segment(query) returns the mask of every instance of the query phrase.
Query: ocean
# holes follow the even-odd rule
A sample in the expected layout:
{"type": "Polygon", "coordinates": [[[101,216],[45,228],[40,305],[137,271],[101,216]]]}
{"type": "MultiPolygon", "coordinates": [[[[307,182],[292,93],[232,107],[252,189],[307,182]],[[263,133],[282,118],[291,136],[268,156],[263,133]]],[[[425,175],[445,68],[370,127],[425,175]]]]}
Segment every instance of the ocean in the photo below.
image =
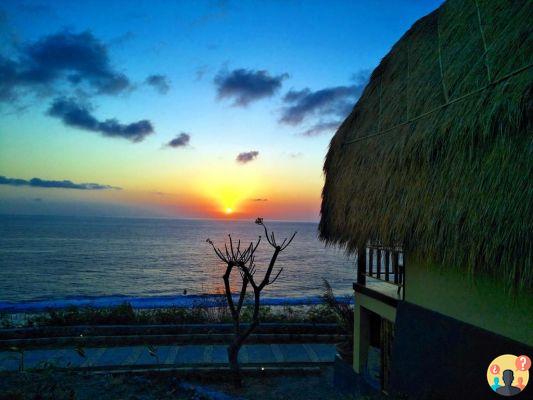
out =
{"type": "MultiPolygon", "coordinates": [[[[0,216],[0,311],[41,310],[51,306],[85,305],[108,306],[128,301],[139,307],[160,307],[172,305],[189,306],[199,299],[223,293],[222,277],[224,268],[205,239],[209,238],[222,247],[229,233],[236,240],[248,242],[264,235],[262,228],[250,221],[109,218],[105,217],[17,216],[0,216]]],[[[275,283],[264,290],[263,294],[268,304],[297,304],[316,303],[322,291],[322,278],[327,278],[339,297],[350,296],[352,283],[355,279],[354,257],[347,257],[342,250],[325,246],[317,237],[317,224],[300,222],[265,222],[275,233],[278,242],[297,231],[294,241],[278,258],[274,272],[283,267],[281,275],[275,283]]],[[[257,274],[258,278],[268,263],[273,250],[263,238],[256,254],[257,274]]]]}

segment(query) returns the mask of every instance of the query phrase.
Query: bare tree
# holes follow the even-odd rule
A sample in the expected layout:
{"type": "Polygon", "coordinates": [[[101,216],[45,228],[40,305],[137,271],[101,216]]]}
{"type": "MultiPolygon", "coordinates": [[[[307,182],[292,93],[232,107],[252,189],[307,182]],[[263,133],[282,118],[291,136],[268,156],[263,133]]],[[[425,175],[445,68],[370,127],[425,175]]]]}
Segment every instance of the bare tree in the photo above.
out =
{"type": "Polygon", "coordinates": [[[274,249],[271,259],[262,280],[256,280],[255,253],[261,241],[261,235],[255,244],[251,242],[245,249],[241,250],[241,243],[240,239],[235,245],[230,234],[229,236],[229,249],[227,243],[224,244],[224,250],[217,248],[211,240],[206,240],[212,246],[219,259],[225,264],[226,268],[223,278],[226,298],[234,324],[234,338],[228,349],[228,358],[230,367],[233,372],[235,387],[242,387],[242,381],[238,359],[239,352],[244,342],[260,323],[259,317],[261,292],[265,287],[274,283],[284,269],[280,268],[272,280],[271,278],[275,263],[280,253],[288,247],[294,238],[297,231],[289,238],[285,238],[281,244],[277,243],[273,232],[269,233],[261,218],[257,218],[255,223],[263,227],[267,241],[274,249]],[[253,292],[253,310],[252,321],[244,330],[241,326],[241,312],[245,299],[247,291],[250,286],[253,292]],[[235,303],[230,283],[232,274],[236,269],[240,275],[240,290],[235,303]]]}

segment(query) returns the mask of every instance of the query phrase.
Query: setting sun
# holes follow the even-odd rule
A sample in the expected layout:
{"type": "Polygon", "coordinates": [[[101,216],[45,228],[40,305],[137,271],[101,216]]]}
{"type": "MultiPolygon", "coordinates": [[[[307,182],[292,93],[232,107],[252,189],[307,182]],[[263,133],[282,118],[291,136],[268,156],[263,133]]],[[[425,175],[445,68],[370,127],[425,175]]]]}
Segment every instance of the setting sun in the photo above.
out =
{"type": "Polygon", "coordinates": [[[233,209],[229,207],[225,209],[225,213],[227,214],[231,214],[233,211],[233,209]]]}

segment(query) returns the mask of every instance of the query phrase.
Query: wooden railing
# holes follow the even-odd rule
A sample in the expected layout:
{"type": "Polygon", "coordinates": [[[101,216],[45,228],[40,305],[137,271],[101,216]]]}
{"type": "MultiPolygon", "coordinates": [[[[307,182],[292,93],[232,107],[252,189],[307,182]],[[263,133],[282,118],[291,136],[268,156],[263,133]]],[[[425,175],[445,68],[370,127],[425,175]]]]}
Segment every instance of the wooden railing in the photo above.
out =
{"type": "Polygon", "coordinates": [[[357,266],[357,284],[366,285],[366,278],[369,277],[381,281],[387,282],[397,286],[397,293],[405,298],[405,259],[403,251],[400,247],[391,247],[373,244],[369,244],[358,252],[363,254],[363,258],[358,255],[357,266]]]}

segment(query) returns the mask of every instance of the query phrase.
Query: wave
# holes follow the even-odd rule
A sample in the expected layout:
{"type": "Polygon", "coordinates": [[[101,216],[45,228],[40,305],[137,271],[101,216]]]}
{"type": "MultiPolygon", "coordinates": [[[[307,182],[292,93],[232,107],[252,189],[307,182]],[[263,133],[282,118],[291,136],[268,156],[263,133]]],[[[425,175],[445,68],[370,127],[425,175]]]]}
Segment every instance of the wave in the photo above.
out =
{"type": "MultiPolygon", "coordinates": [[[[102,296],[76,296],[59,299],[47,299],[16,302],[4,301],[0,301],[0,313],[10,313],[43,312],[51,309],[58,310],[72,307],[85,308],[89,307],[96,308],[106,308],[119,306],[126,303],[131,305],[134,309],[151,309],[177,307],[182,308],[199,307],[217,307],[225,305],[225,299],[224,295],[218,294],[201,294],[199,295],[178,295],[143,297],[135,297],[122,295],[102,296]]],[[[311,296],[309,297],[296,297],[286,298],[266,297],[261,299],[261,304],[265,306],[283,306],[314,305],[324,303],[320,296],[311,296]]],[[[345,297],[339,297],[338,301],[344,303],[352,303],[353,299],[347,296],[345,297]]],[[[252,302],[247,300],[246,305],[252,302]]]]}

